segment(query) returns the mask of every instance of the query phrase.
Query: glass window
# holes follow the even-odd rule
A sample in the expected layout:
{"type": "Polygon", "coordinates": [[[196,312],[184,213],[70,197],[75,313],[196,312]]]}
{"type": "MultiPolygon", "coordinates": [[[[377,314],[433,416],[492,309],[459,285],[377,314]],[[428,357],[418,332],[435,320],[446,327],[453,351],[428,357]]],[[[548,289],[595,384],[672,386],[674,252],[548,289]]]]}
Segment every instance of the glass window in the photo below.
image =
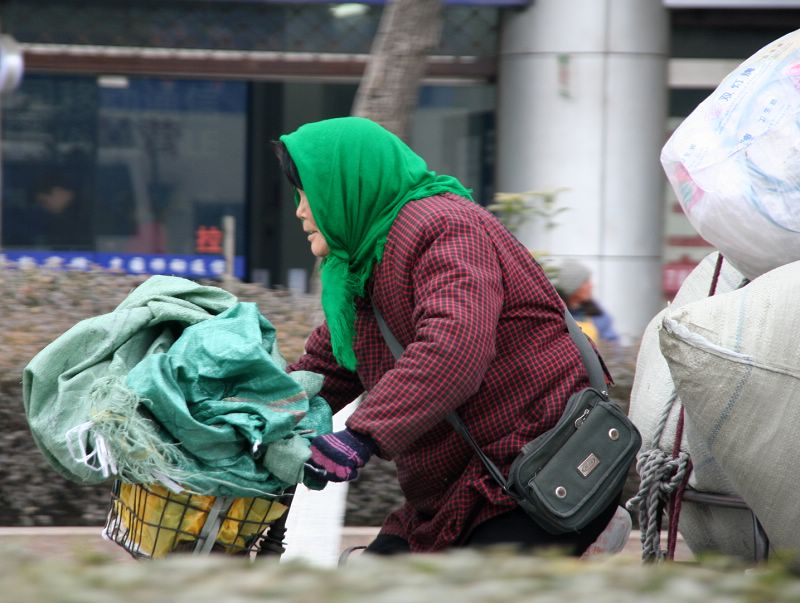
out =
{"type": "Polygon", "coordinates": [[[207,232],[221,228],[222,215],[233,215],[241,225],[244,196],[246,113],[246,91],[243,83],[146,79],[130,79],[125,86],[100,86],[98,141],[96,176],[95,246],[98,251],[123,250],[136,253],[159,253],[188,254],[216,247],[207,232]]]}
{"type": "MultiPolygon", "coordinates": [[[[97,256],[114,255],[118,266],[135,255],[195,256],[222,254],[222,216],[233,216],[238,225],[236,254],[243,253],[242,223],[245,203],[246,107],[247,87],[245,83],[117,77],[88,77],[29,75],[18,90],[8,96],[3,108],[3,248],[29,248],[41,250],[94,252],[97,256]]],[[[152,267],[142,267],[142,259],[135,264],[135,272],[182,272],[167,269],[168,258],[162,258],[152,267]]]]}
{"type": "Polygon", "coordinates": [[[434,85],[421,87],[418,106],[412,124],[410,144],[427,162],[429,167],[439,173],[450,174],[460,179],[464,185],[472,189],[474,199],[481,204],[491,204],[494,191],[495,86],[488,84],[472,84],[468,85],[434,85]]]}
{"type": "Polygon", "coordinates": [[[94,79],[73,77],[47,78],[28,75],[19,89],[3,100],[3,247],[24,246],[63,250],[92,248],[91,224],[94,161],[96,154],[97,124],[99,97],[94,79]]]}

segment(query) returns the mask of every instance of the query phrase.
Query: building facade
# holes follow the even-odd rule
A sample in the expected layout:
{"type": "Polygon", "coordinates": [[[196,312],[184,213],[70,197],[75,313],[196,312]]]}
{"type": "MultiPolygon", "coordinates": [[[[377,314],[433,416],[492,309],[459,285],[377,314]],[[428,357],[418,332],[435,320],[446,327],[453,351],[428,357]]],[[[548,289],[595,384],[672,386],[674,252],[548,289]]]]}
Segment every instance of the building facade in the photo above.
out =
{"type": "MultiPolygon", "coordinates": [[[[382,4],[277,3],[270,0],[0,0],[0,23],[23,47],[26,73],[18,89],[2,97],[2,252],[8,260],[82,268],[92,263],[132,272],[211,276],[224,272],[224,228],[232,233],[237,277],[306,291],[314,262],[293,216],[291,196],[271,152],[270,141],[308,121],[348,114],[382,10],[382,4]]],[[[524,243],[559,257],[581,258],[594,269],[598,292],[626,336],[633,339],[665,300],[664,270],[693,263],[708,250],[676,212],[657,158],[668,132],[740,61],[776,38],[800,26],[800,10],[785,3],[761,3],[758,9],[728,3],[646,0],[532,0],[465,0],[445,4],[442,44],[429,61],[409,142],[436,171],[459,176],[485,205],[496,192],[559,188],[566,211],[554,228],[531,223],[519,233],[524,243]]]]}

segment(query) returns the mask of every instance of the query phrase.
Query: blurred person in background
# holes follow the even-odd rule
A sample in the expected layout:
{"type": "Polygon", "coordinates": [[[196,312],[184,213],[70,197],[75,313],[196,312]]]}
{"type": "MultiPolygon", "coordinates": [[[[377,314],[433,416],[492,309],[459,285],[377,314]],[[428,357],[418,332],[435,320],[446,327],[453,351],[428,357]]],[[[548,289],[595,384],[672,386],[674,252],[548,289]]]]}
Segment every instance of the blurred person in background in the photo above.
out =
{"type": "Polygon", "coordinates": [[[321,266],[321,301],[326,321],[310,334],[304,354],[286,369],[318,377],[322,396],[336,413],[366,390],[343,430],[314,438],[305,483],[317,490],[328,481],[351,481],[374,454],[394,462],[405,504],[390,514],[366,552],[380,554],[439,551],[453,547],[513,544],[529,549],[552,546],[578,556],[608,527],[617,505],[605,509],[582,531],[553,536],[540,528],[492,478],[476,454],[447,421],[447,414],[456,410],[475,440],[505,475],[523,445],[555,425],[570,395],[589,384],[579,351],[567,332],[561,299],[529,251],[490,213],[472,201],[470,192],[457,179],[428,170],[425,161],[396,136],[369,119],[350,117],[306,124],[274,144],[284,172],[295,190],[296,212],[314,255],[323,259],[321,266]],[[378,328],[373,303],[405,351],[396,361],[378,328]]]}
{"type": "Polygon", "coordinates": [[[28,204],[24,207],[17,208],[8,215],[8,228],[4,230],[4,242],[9,245],[28,246],[57,251],[86,250],[91,246],[91,221],[76,178],[67,168],[52,167],[45,170],[32,181],[28,193],[28,204]]]}
{"type": "Polygon", "coordinates": [[[558,293],[585,334],[596,342],[608,342],[615,343],[619,341],[619,337],[614,328],[612,319],[594,298],[593,293],[592,274],[588,267],[579,262],[572,260],[566,260],[558,267],[554,283],[558,293]]]}

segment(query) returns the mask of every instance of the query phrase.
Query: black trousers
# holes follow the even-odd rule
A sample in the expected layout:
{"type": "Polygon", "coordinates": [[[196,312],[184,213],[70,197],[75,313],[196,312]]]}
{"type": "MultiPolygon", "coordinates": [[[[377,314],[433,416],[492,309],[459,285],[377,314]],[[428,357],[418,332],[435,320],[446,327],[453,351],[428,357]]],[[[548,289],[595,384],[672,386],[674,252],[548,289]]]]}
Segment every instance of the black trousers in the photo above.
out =
{"type": "MultiPolygon", "coordinates": [[[[479,524],[467,538],[461,547],[484,547],[503,544],[517,546],[522,550],[528,552],[546,549],[558,549],[568,555],[579,556],[593,543],[608,524],[615,512],[618,505],[616,500],[594,520],[580,531],[556,535],[550,534],[541,528],[519,507],[479,524]]],[[[391,535],[380,535],[366,547],[365,553],[381,555],[390,555],[410,552],[408,543],[402,538],[391,535]]]]}

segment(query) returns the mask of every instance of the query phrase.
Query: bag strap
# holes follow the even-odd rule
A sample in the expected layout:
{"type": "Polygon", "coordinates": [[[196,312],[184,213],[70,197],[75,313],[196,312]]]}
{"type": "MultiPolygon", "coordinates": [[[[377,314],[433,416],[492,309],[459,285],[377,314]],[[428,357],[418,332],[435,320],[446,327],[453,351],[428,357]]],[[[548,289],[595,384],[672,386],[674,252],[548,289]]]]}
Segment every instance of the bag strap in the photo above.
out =
{"type": "MultiPolygon", "coordinates": [[[[565,319],[569,333],[580,352],[589,376],[590,385],[604,396],[608,396],[604,373],[598,357],[588,339],[579,328],[569,310],[565,307],[565,319]]],[[[481,448],[473,438],[457,412],[453,411],[447,414],[447,419],[457,433],[461,435],[480,459],[492,477],[502,488],[505,492],[516,499],[516,494],[508,489],[506,480],[498,468],[485,454],[481,448]]],[[[372,306],[380,331],[395,359],[399,359],[404,349],[389,328],[373,300],[372,306]]]]}
{"type": "Polygon", "coordinates": [[[608,393],[604,370],[597,354],[590,342],[588,337],[583,333],[575,321],[569,310],[565,307],[564,313],[567,326],[570,335],[578,348],[589,377],[590,386],[598,391],[606,398],[608,398],[608,393]]]}

